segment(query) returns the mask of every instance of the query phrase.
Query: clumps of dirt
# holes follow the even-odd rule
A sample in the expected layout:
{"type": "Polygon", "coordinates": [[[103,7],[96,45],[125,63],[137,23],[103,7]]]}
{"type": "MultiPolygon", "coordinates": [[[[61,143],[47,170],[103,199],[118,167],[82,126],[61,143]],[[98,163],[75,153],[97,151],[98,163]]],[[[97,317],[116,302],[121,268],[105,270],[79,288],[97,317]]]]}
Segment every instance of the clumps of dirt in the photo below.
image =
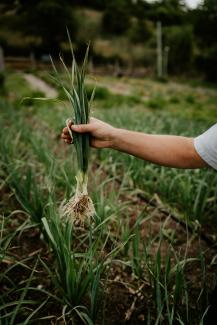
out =
{"type": "Polygon", "coordinates": [[[93,216],[95,213],[95,209],[92,200],[89,196],[88,194],[82,194],[78,195],[74,195],[67,203],[62,205],[60,208],[61,214],[63,217],[67,217],[71,219],[73,223],[83,225],[86,221],[90,221],[90,220],[93,216]]]}

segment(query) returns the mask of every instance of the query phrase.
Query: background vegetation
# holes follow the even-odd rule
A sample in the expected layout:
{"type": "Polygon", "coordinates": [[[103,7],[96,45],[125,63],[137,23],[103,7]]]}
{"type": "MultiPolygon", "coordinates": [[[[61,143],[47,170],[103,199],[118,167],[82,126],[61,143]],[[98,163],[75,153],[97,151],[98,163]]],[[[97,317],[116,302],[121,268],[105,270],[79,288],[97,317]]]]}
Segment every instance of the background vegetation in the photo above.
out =
{"type": "Polygon", "coordinates": [[[65,53],[66,59],[69,51],[66,41],[65,27],[67,26],[71,32],[78,58],[81,54],[85,43],[91,40],[92,44],[92,56],[94,64],[117,62],[124,67],[130,67],[131,74],[138,67],[146,67],[146,74],[155,69],[156,35],[156,22],[161,20],[163,28],[163,48],[169,47],[169,73],[192,76],[196,75],[216,83],[216,69],[217,65],[216,58],[217,9],[215,0],[206,0],[197,8],[192,10],[187,7],[182,0],[162,0],[152,3],[141,0],[134,1],[130,0],[107,0],[102,1],[76,0],[72,1],[68,0],[61,1],[55,0],[26,1],[22,0],[18,1],[13,0],[7,1],[2,0],[0,6],[0,43],[3,47],[6,55],[28,55],[32,53],[39,58],[49,54],[57,56],[60,51],[65,53]]]}

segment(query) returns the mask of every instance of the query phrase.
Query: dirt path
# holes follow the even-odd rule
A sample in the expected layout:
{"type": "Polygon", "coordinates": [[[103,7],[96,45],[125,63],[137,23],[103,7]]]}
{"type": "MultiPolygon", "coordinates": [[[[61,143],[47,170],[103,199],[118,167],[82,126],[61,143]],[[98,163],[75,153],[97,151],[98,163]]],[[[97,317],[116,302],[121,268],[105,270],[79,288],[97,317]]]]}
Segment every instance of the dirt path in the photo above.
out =
{"type": "Polygon", "coordinates": [[[39,78],[31,74],[23,74],[23,76],[28,83],[29,83],[33,90],[38,90],[44,93],[46,97],[51,98],[57,98],[58,94],[56,90],[45,82],[39,78]]]}
{"type": "MultiPolygon", "coordinates": [[[[162,83],[156,80],[148,79],[125,78],[119,79],[112,77],[101,76],[97,76],[97,86],[106,88],[113,94],[123,95],[128,96],[139,96],[141,100],[147,101],[149,99],[155,94],[160,94],[170,98],[171,94],[181,96],[190,94],[204,96],[216,96],[217,94],[216,89],[209,88],[201,86],[194,87],[188,84],[178,82],[171,80],[166,83],[162,83]]],[[[93,84],[93,79],[88,79],[88,84],[93,84]]]]}

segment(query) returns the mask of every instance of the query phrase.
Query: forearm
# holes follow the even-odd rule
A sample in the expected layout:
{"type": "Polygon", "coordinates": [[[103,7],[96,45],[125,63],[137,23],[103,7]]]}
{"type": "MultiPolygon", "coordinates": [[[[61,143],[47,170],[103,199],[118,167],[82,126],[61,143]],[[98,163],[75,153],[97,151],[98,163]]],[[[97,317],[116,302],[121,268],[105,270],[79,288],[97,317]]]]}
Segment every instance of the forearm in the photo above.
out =
{"type": "Polygon", "coordinates": [[[159,135],[153,135],[137,132],[120,129],[117,129],[114,141],[112,147],[117,150],[127,153],[147,161],[157,164],[170,167],[183,168],[199,168],[207,166],[200,157],[195,150],[192,138],[183,137],[181,136],[159,135]]]}

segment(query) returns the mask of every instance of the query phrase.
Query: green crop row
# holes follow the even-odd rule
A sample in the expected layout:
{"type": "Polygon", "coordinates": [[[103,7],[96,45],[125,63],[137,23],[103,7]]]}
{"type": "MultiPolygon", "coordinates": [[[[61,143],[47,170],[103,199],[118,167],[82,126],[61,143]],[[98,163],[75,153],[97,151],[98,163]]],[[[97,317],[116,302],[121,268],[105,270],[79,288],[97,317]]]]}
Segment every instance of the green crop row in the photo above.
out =
{"type": "MultiPolygon", "coordinates": [[[[211,219],[216,208],[214,180],[216,175],[211,171],[197,172],[171,170],[150,165],[126,155],[106,150],[92,152],[91,174],[89,189],[95,205],[96,214],[90,224],[83,228],[73,226],[67,221],[60,218],[59,207],[64,199],[69,198],[75,187],[75,168],[70,156],[74,146],[66,146],[60,139],[61,130],[69,113],[63,104],[30,102],[26,105],[20,105],[20,98],[12,95],[6,99],[0,99],[1,115],[0,126],[1,204],[2,208],[0,234],[1,247],[0,260],[2,264],[1,272],[0,311],[0,320],[5,324],[29,324],[33,322],[53,321],[72,322],[76,324],[111,324],[110,316],[115,304],[120,303],[119,293],[124,292],[129,302],[123,312],[114,316],[113,323],[129,319],[135,325],[140,315],[146,324],[198,324],[202,321],[207,305],[207,294],[211,288],[206,285],[207,271],[212,263],[205,253],[208,247],[200,245],[200,239],[196,239],[196,248],[194,254],[189,249],[190,242],[197,237],[196,233],[190,234],[183,229],[169,228],[170,216],[164,217],[160,212],[138,201],[136,193],[138,189],[149,193],[150,198],[155,193],[190,218],[205,221],[205,216],[211,219]],[[138,310],[142,310],[139,315],[131,309],[133,303],[138,310]]],[[[95,110],[94,114],[115,125],[147,132],[166,132],[190,135],[201,131],[207,125],[204,121],[191,122],[184,119],[176,119],[166,112],[153,113],[144,108],[127,106],[127,97],[126,104],[119,109],[112,105],[108,108],[95,110]]],[[[28,85],[19,83],[21,92],[29,92],[28,85]]],[[[209,273],[211,286],[216,276],[213,271],[209,273]]],[[[96,106],[104,101],[100,99],[96,101],[96,106]]],[[[16,80],[11,74],[10,79],[16,84],[16,80]]]]}

